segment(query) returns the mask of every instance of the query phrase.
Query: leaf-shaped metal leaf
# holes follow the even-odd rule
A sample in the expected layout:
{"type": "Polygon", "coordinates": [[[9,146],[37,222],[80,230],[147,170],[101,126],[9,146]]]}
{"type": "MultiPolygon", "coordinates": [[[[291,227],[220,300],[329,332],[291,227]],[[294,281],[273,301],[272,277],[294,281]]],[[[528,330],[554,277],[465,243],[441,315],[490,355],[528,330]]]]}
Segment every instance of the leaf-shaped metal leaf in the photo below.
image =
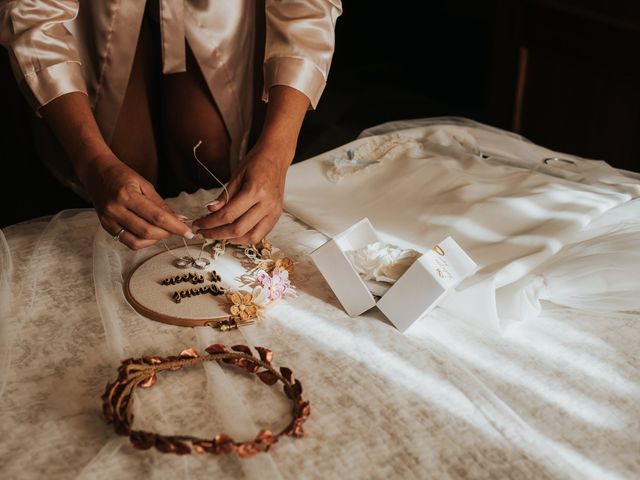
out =
{"type": "Polygon", "coordinates": [[[149,432],[141,431],[135,431],[130,433],[130,440],[134,447],[140,449],[144,450],[149,449],[154,446],[155,442],[155,434],[149,432]]]}
{"type": "Polygon", "coordinates": [[[297,397],[300,397],[303,391],[302,384],[296,379],[292,387],[294,392],[297,397]]]}
{"type": "Polygon", "coordinates": [[[256,346],[255,349],[259,354],[261,359],[265,362],[270,364],[272,362],[273,358],[273,352],[269,349],[264,347],[256,346]]]}
{"type": "Polygon", "coordinates": [[[156,383],[157,379],[156,371],[152,373],[152,374],[139,384],[141,388],[148,388],[152,386],[156,383]]]}
{"type": "Polygon", "coordinates": [[[114,422],[114,431],[119,435],[127,435],[130,433],[130,429],[128,425],[123,421],[115,417],[114,422]]]}
{"type": "Polygon", "coordinates": [[[283,376],[287,381],[292,382],[293,382],[293,372],[287,367],[280,367],[280,371],[283,376]]]}
{"type": "Polygon", "coordinates": [[[283,386],[283,390],[286,395],[289,399],[294,399],[295,395],[293,388],[286,384],[283,386]]]}
{"type": "Polygon", "coordinates": [[[147,357],[143,357],[143,362],[148,365],[152,365],[162,363],[162,359],[160,357],[154,356],[145,356],[147,357]]]}
{"type": "Polygon", "coordinates": [[[299,417],[301,418],[305,418],[309,416],[311,412],[310,405],[308,401],[301,401],[298,403],[299,413],[299,417]]]}
{"type": "Polygon", "coordinates": [[[185,442],[178,440],[172,439],[172,442],[175,448],[174,453],[178,454],[179,455],[189,454],[191,453],[191,449],[185,442]]]}
{"type": "Polygon", "coordinates": [[[285,430],[284,433],[289,436],[302,437],[304,433],[302,425],[305,419],[298,418],[293,420],[285,430]]]}
{"type": "Polygon", "coordinates": [[[262,429],[256,437],[255,442],[258,443],[269,446],[274,444],[278,442],[278,437],[271,432],[270,430],[262,429]]]}
{"type": "Polygon", "coordinates": [[[261,381],[268,385],[274,385],[278,380],[278,379],[275,374],[270,371],[266,370],[264,371],[259,372],[256,374],[260,379],[261,381]]]}
{"type": "Polygon", "coordinates": [[[170,441],[164,437],[158,436],[155,440],[155,447],[159,450],[165,453],[170,453],[175,451],[176,449],[175,445],[170,441]]]}
{"type": "Polygon", "coordinates": [[[193,451],[198,454],[202,454],[206,453],[206,450],[199,443],[195,443],[191,446],[193,446],[193,451]]]}
{"type": "Polygon", "coordinates": [[[255,373],[260,367],[256,362],[249,359],[243,358],[242,358],[237,361],[237,366],[238,366],[248,373],[255,373]]]}
{"type": "Polygon", "coordinates": [[[196,358],[199,356],[198,355],[197,351],[193,348],[189,348],[182,351],[179,355],[180,358],[196,358]]]}
{"type": "Polygon", "coordinates": [[[192,442],[193,448],[196,453],[203,453],[205,452],[217,454],[219,451],[218,447],[213,441],[203,440],[196,440],[192,442]]]}
{"type": "Polygon", "coordinates": [[[214,437],[213,441],[216,446],[216,451],[222,453],[231,453],[235,449],[235,445],[233,439],[224,433],[220,433],[214,437]]]}
{"type": "Polygon", "coordinates": [[[235,345],[231,347],[232,350],[244,353],[248,355],[252,355],[251,349],[248,346],[239,344],[240,345],[235,345]]]}
{"type": "Polygon", "coordinates": [[[229,353],[229,351],[225,345],[219,344],[214,344],[209,346],[204,350],[210,354],[214,355],[215,354],[225,353],[229,353]]]}
{"type": "Polygon", "coordinates": [[[258,443],[251,441],[243,442],[236,446],[236,453],[242,458],[249,458],[261,452],[262,451],[261,447],[258,443]]]}

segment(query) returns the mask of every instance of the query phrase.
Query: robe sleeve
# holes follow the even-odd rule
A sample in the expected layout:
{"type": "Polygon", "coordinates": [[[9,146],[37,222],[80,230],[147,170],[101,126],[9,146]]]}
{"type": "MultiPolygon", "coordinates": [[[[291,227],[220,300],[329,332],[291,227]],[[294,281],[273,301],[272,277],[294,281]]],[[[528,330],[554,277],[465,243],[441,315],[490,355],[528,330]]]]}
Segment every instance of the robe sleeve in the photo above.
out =
{"type": "Polygon", "coordinates": [[[297,89],[309,98],[311,108],[315,108],[325,87],[335,45],[334,29],[338,17],[342,12],[341,2],[337,0],[266,0],[266,31],[263,100],[268,101],[269,89],[275,85],[285,85],[297,89]]]}
{"type": "Polygon", "coordinates": [[[77,15],[79,6],[77,0],[26,0],[4,1],[0,0],[0,43],[8,50],[12,68],[15,77],[32,107],[37,110],[59,96],[72,92],[87,93],[86,84],[83,76],[80,58],[73,35],[65,26],[65,22],[71,22],[77,15]]]}

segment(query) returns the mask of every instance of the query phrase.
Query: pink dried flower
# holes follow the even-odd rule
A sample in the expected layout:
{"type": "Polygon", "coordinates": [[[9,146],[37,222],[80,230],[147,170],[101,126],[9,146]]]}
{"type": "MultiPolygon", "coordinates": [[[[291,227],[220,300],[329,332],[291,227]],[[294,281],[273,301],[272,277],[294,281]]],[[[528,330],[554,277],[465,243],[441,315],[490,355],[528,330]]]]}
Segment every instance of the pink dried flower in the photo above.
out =
{"type": "Polygon", "coordinates": [[[286,292],[292,288],[291,284],[288,278],[288,273],[285,271],[274,270],[271,276],[265,272],[259,275],[257,280],[263,288],[268,298],[273,301],[281,298],[286,292]]]}

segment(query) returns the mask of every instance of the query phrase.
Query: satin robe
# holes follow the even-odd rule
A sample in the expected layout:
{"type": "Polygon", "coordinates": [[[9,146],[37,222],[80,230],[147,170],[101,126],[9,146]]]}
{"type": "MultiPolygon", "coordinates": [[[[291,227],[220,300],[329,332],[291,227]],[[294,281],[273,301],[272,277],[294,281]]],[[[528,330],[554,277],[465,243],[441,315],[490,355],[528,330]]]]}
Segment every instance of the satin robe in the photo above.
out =
{"type": "MultiPolygon", "coordinates": [[[[36,111],[54,99],[69,92],[83,92],[87,94],[100,130],[107,143],[111,140],[126,91],[145,8],[145,0],[16,0],[0,2],[0,42],[8,49],[14,73],[28,100],[36,111]]],[[[255,2],[251,0],[159,0],[163,73],[185,72],[185,38],[192,50],[228,130],[231,140],[231,168],[235,166],[246,150],[252,115],[255,30],[256,26],[255,2]]],[[[268,101],[269,88],[274,85],[286,85],[305,93],[314,109],[325,86],[334,48],[334,27],[342,9],[340,0],[265,0],[266,37],[265,42],[263,100],[268,101]]]]}

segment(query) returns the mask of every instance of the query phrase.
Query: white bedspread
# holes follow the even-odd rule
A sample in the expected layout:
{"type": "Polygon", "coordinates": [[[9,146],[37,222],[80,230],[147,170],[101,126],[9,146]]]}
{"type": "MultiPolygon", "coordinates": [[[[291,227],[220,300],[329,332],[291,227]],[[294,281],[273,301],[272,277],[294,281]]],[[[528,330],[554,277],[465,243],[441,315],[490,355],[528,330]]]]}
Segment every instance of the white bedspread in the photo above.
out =
{"type": "MultiPolygon", "coordinates": [[[[297,260],[295,280],[300,295],[273,308],[262,323],[225,334],[206,328],[189,329],[160,324],[141,317],[126,303],[121,288],[124,273],[154,251],[130,252],[101,231],[94,211],[65,211],[55,217],[10,227],[0,232],[0,476],[4,478],[426,478],[637,478],[640,474],[640,314],[599,315],[547,305],[539,318],[502,333],[438,309],[401,335],[375,311],[354,319],[348,318],[306,254],[324,242],[327,237],[285,214],[269,239],[297,260]],[[285,438],[268,453],[243,461],[235,457],[192,456],[181,457],[134,449],[101,419],[100,395],[123,357],[175,353],[190,345],[200,349],[213,342],[267,346],[275,351],[275,364],[290,366],[302,383],[313,410],[303,439],[285,438]]],[[[252,438],[260,427],[276,428],[288,421],[288,406],[280,391],[229,369],[210,365],[161,376],[156,386],[138,395],[136,425],[164,432],[209,435],[224,431],[239,439],[252,438]]],[[[212,194],[203,191],[171,201],[175,208],[190,215],[199,211],[212,194]]]]}

